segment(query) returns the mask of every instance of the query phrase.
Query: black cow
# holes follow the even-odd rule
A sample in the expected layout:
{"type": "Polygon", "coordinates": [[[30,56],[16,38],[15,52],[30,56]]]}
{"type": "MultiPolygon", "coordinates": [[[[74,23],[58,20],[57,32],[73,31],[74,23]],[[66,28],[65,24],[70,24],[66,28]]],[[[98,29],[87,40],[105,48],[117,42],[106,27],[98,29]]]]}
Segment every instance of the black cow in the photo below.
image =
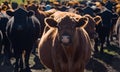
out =
{"type": "Polygon", "coordinates": [[[88,6],[84,8],[83,11],[84,14],[88,14],[92,16],[92,17],[96,16],[94,14],[94,10],[90,7],[88,6]]]}
{"type": "MultiPolygon", "coordinates": [[[[117,17],[116,14],[113,13],[109,10],[103,6],[101,12],[97,15],[101,16],[102,20],[101,24],[99,24],[96,28],[99,35],[99,37],[101,45],[101,50],[99,51],[103,52],[103,46],[105,42],[107,42],[107,46],[110,45],[110,40],[109,42],[111,27],[112,29],[112,19],[117,17]]],[[[97,46],[98,39],[96,39],[96,40],[95,44],[96,42],[95,46],[95,50],[98,51],[97,48],[98,44],[97,46]]]]}
{"type": "Polygon", "coordinates": [[[114,6],[118,4],[112,1],[107,1],[105,5],[106,8],[113,12],[114,12],[114,9],[112,9],[116,7],[114,6]]]}
{"type": "Polygon", "coordinates": [[[0,29],[3,35],[2,45],[1,49],[2,51],[2,47],[3,48],[5,56],[8,58],[10,58],[10,54],[11,56],[10,51],[10,43],[6,34],[6,26],[9,19],[7,17],[1,16],[0,21],[0,29]]]}
{"type": "Polygon", "coordinates": [[[12,2],[11,5],[13,10],[17,9],[18,5],[18,3],[16,2],[12,2]]]}
{"type": "Polygon", "coordinates": [[[27,70],[24,72],[31,72],[29,66],[29,59],[31,51],[33,47],[33,45],[39,36],[40,34],[40,23],[37,18],[32,14],[35,14],[31,11],[28,12],[21,8],[19,8],[13,12],[9,11],[7,11],[7,14],[11,16],[12,16],[9,20],[6,28],[8,37],[10,39],[12,46],[12,47],[14,50],[15,57],[16,61],[15,66],[15,70],[13,71],[18,72],[19,72],[18,70],[19,66],[19,64],[22,71],[23,67],[23,62],[25,62],[25,68],[26,66],[25,70],[27,70]],[[23,61],[22,56],[23,51],[25,51],[24,57],[25,61],[23,61]],[[20,64],[19,63],[20,60],[20,64]]]}

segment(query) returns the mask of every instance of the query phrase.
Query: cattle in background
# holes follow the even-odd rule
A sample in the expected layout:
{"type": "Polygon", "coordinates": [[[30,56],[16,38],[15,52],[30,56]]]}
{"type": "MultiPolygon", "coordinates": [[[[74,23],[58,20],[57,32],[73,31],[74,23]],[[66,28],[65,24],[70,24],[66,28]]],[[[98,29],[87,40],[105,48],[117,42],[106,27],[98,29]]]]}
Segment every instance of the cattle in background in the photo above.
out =
{"type": "Polygon", "coordinates": [[[31,51],[33,47],[33,45],[39,36],[40,34],[40,23],[36,17],[32,15],[35,14],[31,11],[28,12],[21,8],[19,8],[13,12],[9,11],[7,11],[7,14],[11,16],[12,16],[9,20],[7,24],[7,27],[6,28],[8,37],[12,45],[13,50],[14,48],[15,59],[16,59],[14,71],[16,72],[20,72],[18,70],[19,66],[22,70],[23,68],[24,62],[25,62],[26,71],[24,72],[30,72],[29,63],[29,59],[31,51]],[[23,60],[23,59],[22,55],[24,50],[25,50],[24,59],[24,61],[23,60]],[[19,62],[20,60],[20,64],[19,62]]]}
{"type": "Polygon", "coordinates": [[[116,36],[117,34],[117,38],[119,46],[120,48],[120,9],[116,9],[118,10],[116,11],[119,16],[116,23],[115,27],[115,31],[114,29],[116,36]]]}
{"type": "Polygon", "coordinates": [[[112,19],[112,23],[110,31],[110,40],[113,41],[115,40],[112,38],[116,37],[114,35],[114,31],[115,27],[118,17],[119,17],[117,13],[114,12],[114,14],[117,16],[112,19]]]}
{"type": "Polygon", "coordinates": [[[113,12],[116,11],[114,9],[117,4],[117,3],[111,0],[110,0],[106,2],[105,5],[106,8],[113,12]]]}
{"type": "Polygon", "coordinates": [[[90,38],[90,39],[94,39],[98,37],[98,35],[96,31],[96,26],[102,21],[101,17],[97,15],[98,16],[93,17],[87,14],[83,16],[87,17],[89,19],[88,22],[88,23],[85,27],[85,29],[87,32],[90,38]]]}
{"type": "Polygon", "coordinates": [[[115,29],[115,33],[116,33],[119,46],[120,48],[120,16],[117,21],[115,29]]]}
{"type": "Polygon", "coordinates": [[[11,5],[12,9],[14,10],[18,8],[18,3],[16,2],[12,2],[11,5]]]}
{"type": "Polygon", "coordinates": [[[4,51],[5,59],[10,59],[11,56],[10,43],[6,34],[6,26],[9,19],[7,17],[1,16],[0,19],[0,29],[3,35],[2,45],[1,49],[4,51]]]}
{"type": "Polygon", "coordinates": [[[57,11],[55,9],[51,9],[47,11],[45,11],[41,10],[41,8],[39,5],[35,4],[29,4],[31,5],[27,5],[26,8],[28,11],[33,10],[35,13],[36,18],[37,17],[41,24],[41,33],[40,38],[42,36],[45,25],[44,20],[47,16],[48,17],[55,12],[57,11]]]}
{"type": "Polygon", "coordinates": [[[46,25],[50,28],[41,38],[38,49],[39,56],[42,61],[43,64],[47,67],[53,70],[53,72],[84,72],[85,65],[86,65],[91,56],[91,44],[90,39],[87,33],[84,29],[83,27],[87,24],[88,20],[87,18],[83,17],[77,20],[73,17],[69,15],[65,15],[57,19],[55,18],[46,18],[45,21],[46,25]]]}
{"type": "Polygon", "coordinates": [[[63,5],[56,7],[57,10],[62,11],[67,11],[68,10],[67,6],[63,5]]]}
{"type": "MultiPolygon", "coordinates": [[[[99,17],[100,15],[102,19],[101,23],[97,26],[97,31],[99,35],[100,47],[101,47],[100,52],[103,52],[104,47],[103,49],[104,45],[105,41],[106,43],[106,45],[109,46],[110,44],[110,33],[112,26],[112,19],[115,18],[116,18],[116,14],[113,13],[104,6],[104,2],[103,4],[102,2],[99,8],[100,8],[100,13],[98,13],[99,17]]],[[[97,46],[98,39],[96,39],[96,40],[95,44],[96,42],[95,49],[97,52],[98,50],[98,44],[97,46]]]]}
{"type": "MultiPolygon", "coordinates": [[[[35,15],[40,22],[41,24],[41,33],[39,37],[40,38],[41,38],[42,35],[44,30],[45,25],[44,20],[47,16],[48,17],[55,12],[57,11],[55,9],[51,9],[47,11],[43,11],[41,7],[42,6],[40,6],[36,4],[29,4],[31,5],[27,5],[26,8],[28,11],[33,10],[35,13],[35,15]]],[[[36,53],[36,49],[38,45],[38,43],[40,39],[39,38],[38,41],[35,43],[34,47],[35,47],[32,52],[34,55],[36,53]]]]}
{"type": "Polygon", "coordinates": [[[93,18],[95,16],[94,12],[94,8],[93,10],[92,7],[93,3],[88,3],[86,7],[84,9],[83,7],[83,12],[84,14],[88,14],[92,16],[93,18]]]}
{"type": "Polygon", "coordinates": [[[10,2],[6,1],[5,1],[0,4],[2,5],[6,5],[7,6],[7,10],[8,9],[12,8],[10,6],[10,2]]]}
{"type": "Polygon", "coordinates": [[[2,50],[2,45],[3,35],[0,29],[0,55],[2,50]]]}
{"type": "MultiPolygon", "coordinates": [[[[112,13],[117,13],[115,12],[116,10],[115,11],[116,7],[114,7],[118,4],[113,0],[109,0],[111,1],[107,1],[105,4],[105,7],[111,11],[112,13]]],[[[110,40],[113,41],[114,34],[113,36],[114,33],[114,30],[116,22],[118,18],[118,15],[116,14],[116,18],[112,19],[111,29],[110,34],[110,40]]]]}

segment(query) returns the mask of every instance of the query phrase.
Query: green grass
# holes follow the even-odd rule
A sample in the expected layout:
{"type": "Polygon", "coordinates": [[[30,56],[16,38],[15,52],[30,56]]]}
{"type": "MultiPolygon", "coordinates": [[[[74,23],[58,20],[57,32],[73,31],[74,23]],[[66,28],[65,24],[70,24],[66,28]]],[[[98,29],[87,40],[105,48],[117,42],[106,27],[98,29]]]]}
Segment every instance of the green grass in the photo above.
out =
{"type": "MultiPolygon", "coordinates": [[[[19,4],[23,4],[23,0],[12,0],[10,1],[12,2],[17,2],[19,4]]],[[[11,0],[1,0],[0,0],[0,4],[5,1],[9,1],[11,0]]],[[[29,0],[32,1],[38,1],[39,2],[41,0],[29,0]]],[[[24,0],[26,5],[27,1],[26,3],[27,0],[24,0]]]]}
{"type": "MultiPolygon", "coordinates": [[[[11,0],[11,2],[17,2],[19,4],[23,3],[22,2],[22,0],[11,0]]],[[[0,0],[0,4],[1,3],[5,1],[10,1],[8,0],[0,0]]]]}
{"type": "Polygon", "coordinates": [[[104,52],[110,55],[117,55],[119,54],[114,51],[109,51],[106,49],[105,48],[104,52]]]}

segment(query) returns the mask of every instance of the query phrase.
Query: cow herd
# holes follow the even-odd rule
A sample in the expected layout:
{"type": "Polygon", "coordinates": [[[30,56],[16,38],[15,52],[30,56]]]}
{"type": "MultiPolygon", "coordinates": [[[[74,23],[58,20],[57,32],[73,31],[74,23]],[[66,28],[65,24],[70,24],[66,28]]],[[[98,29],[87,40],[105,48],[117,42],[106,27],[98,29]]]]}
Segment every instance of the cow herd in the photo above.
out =
{"type": "Polygon", "coordinates": [[[97,52],[103,53],[104,51],[104,46],[106,42],[106,46],[110,45],[110,35],[112,39],[112,32],[116,31],[115,32],[116,38],[119,42],[118,42],[120,47],[120,26],[119,19],[120,9],[117,9],[117,12],[112,11],[108,9],[107,8],[105,4],[101,2],[81,2],[81,5],[79,2],[73,1],[69,2],[63,2],[65,3],[61,4],[58,2],[53,3],[47,2],[42,2],[39,4],[33,3],[29,3],[26,5],[17,5],[17,3],[12,3],[12,5],[5,5],[10,3],[5,2],[4,1],[2,6],[1,4],[0,21],[0,54],[2,54],[2,50],[3,50],[5,55],[8,60],[13,56],[16,60],[14,70],[14,72],[24,72],[22,71],[25,67],[25,72],[31,72],[29,65],[29,61],[31,52],[37,48],[38,55],[40,60],[45,67],[49,68],[54,72],[84,72],[85,67],[87,63],[92,56],[92,52],[96,53],[97,52]],[[46,10],[47,5],[51,5],[49,10],[46,10]],[[97,47],[100,46],[100,49],[97,47]],[[114,23],[116,24],[111,24],[114,23]]]}

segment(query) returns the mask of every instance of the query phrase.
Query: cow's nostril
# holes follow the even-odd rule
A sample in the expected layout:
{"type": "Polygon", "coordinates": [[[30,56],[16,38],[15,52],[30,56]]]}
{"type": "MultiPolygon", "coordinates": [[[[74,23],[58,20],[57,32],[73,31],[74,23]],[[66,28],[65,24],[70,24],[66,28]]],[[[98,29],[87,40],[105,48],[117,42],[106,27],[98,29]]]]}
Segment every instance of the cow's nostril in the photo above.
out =
{"type": "Polygon", "coordinates": [[[69,43],[70,41],[70,37],[68,36],[62,36],[61,42],[62,41],[64,43],[69,43]]]}
{"type": "Polygon", "coordinates": [[[68,36],[62,36],[62,40],[61,38],[62,43],[69,43],[70,41],[70,37],[68,36]]]}

